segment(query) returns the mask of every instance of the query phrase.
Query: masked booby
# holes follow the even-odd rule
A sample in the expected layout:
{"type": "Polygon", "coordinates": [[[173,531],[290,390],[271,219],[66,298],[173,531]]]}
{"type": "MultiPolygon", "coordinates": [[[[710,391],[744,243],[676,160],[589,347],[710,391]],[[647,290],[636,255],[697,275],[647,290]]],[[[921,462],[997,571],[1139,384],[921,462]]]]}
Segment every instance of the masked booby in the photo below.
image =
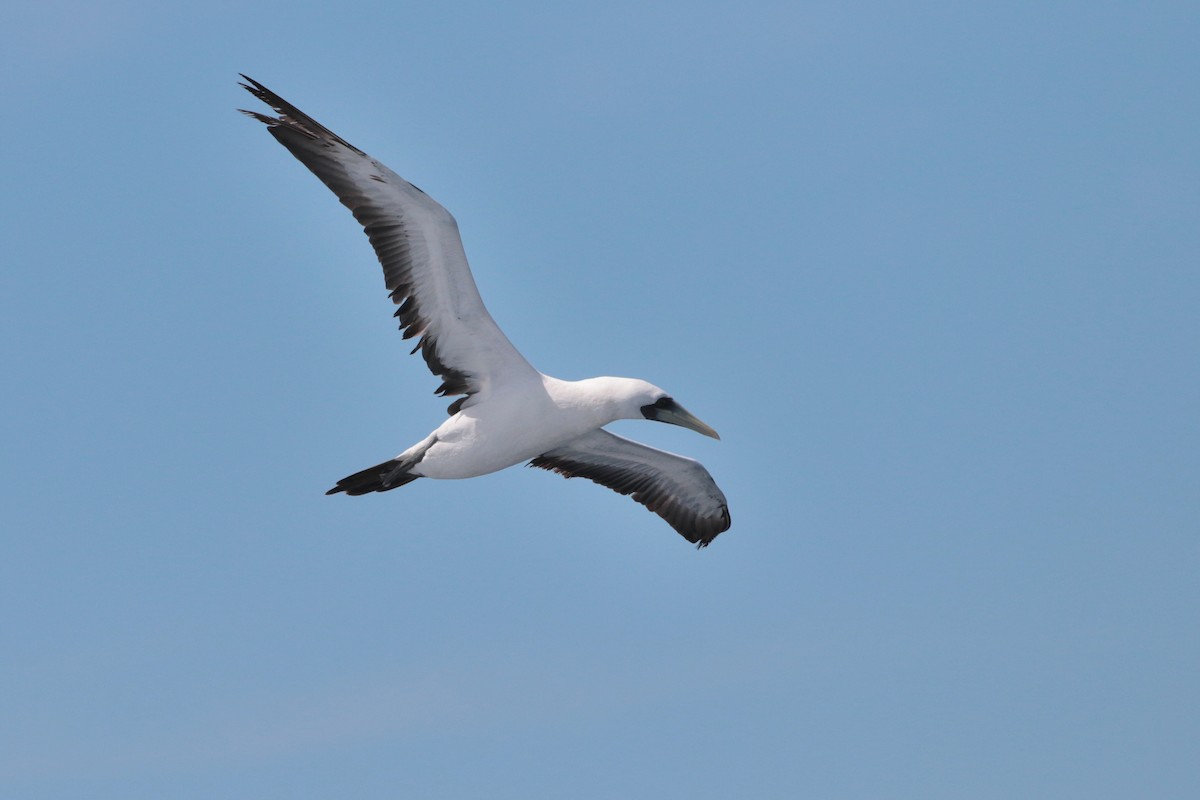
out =
{"type": "Polygon", "coordinates": [[[391,459],[344,478],[326,493],[355,495],[392,490],[420,478],[454,479],[478,476],[523,462],[568,477],[583,477],[628,496],[660,516],[687,540],[702,548],[731,526],[727,500],[706,469],[697,461],[643,445],[602,429],[618,419],[648,419],[682,426],[717,439],[717,433],[656,386],[641,380],[609,376],[569,382],[540,373],[517,351],[486,310],[473,279],[454,217],[432,198],[259,83],[244,75],[243,87],[274,110],[277,116],[241,110],[266,125],[269,132],[339,197],[363,227],[379,259],[404,339],[418,338],[412,353],[420,351],[428,367],[442,381],[436,394],[459,397],[448,406],[449,418],[422,440],[391,459]]]}

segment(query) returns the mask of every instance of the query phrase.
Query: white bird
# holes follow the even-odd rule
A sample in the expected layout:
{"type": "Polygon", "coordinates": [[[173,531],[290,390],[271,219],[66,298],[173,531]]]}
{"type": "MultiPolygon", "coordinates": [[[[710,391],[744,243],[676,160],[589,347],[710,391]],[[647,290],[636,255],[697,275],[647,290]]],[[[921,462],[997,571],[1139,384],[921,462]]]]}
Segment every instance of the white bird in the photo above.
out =
{"type": "Polygon", "coordinates": [[[337,195],[363,227],[379,259],[404,339],[420,337],[412,352],[420,350],[430,370],[442,380],[438,395],[464,395],[449,405],[449,418],[428,436],[394,458],[340,480],[328,493],[362,494],[387,491],[420,478],[453,479],[479,476],[523,462],[570,477],[583,477],[629,496],[663,518],[689,541],[702,548],[731,525],[726,498],[699,462],[643,445],[602,430],[605,425],[620,419],[648,419],[680,425],[716,439],[718,434],[672,399],[664,390],[642,380],[612,377],[565,381],[537,372],[515,348],[487,312],[473,280],[454,217],[428,195],[249,77],[241,85],[275,111],[278,117],[241,110],[267,125],[270,133],[337,195]]]}

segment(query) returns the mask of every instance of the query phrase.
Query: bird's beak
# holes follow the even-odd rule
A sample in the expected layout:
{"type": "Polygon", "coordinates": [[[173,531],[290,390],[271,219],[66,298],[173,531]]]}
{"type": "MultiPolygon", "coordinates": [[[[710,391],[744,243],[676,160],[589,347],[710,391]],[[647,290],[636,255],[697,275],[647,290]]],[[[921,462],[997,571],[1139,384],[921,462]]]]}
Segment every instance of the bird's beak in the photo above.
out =
{"type": "Polygon", "coordinates": [[[715,439],[720,439],[719,434],[711,427],[692,414],[676,402],[670,401],[670,405],[662,406],[647,406],[643,408],[643,413],[648,419],[678,425],[692,430],[715,439]]]}

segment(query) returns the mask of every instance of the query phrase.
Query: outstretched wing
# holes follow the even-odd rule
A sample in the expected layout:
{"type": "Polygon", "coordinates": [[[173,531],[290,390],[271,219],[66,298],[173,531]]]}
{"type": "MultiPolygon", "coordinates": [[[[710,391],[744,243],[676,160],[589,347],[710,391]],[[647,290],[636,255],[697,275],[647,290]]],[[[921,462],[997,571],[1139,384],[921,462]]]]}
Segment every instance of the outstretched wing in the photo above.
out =
{"type": "Polygon", "coordinates": [[[470,271],[455,219],[437,202],[379,162],[353,146],[257,82],[243,75],[243,87],[276,111],[277,117],[246,110],[242,112],[266,124],[270,133],[337,195],[362,225],[380,261],[404,338],[421,337],[413,351],[420,349],[430,370],[443,381],[436,391],[439,395],[468,395],[450,404],[451,415],[474,395],[501,381],[538,375],[494,322],[484,305],[470,271]]]}
{"type": "Polygon", "coordinates": [[[697,461],[646,446],[602,430],[594,430],[563,446],[539,455],[530,462],[532,466],[557,472],[567,478],[583,477],[632,498],[660,516],[690,542],[704,548],[719,534],[730,527],[731,520],[726,499],[706,469],[697,461]]]}

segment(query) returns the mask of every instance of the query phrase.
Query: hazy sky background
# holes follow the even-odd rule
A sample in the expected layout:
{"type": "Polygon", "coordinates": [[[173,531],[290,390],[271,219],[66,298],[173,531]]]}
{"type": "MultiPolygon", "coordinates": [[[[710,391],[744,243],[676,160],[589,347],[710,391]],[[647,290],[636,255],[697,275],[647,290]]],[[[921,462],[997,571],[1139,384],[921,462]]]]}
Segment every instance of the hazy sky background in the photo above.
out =
{"type": "Polygon", "coordinates": [[[1200,784],[1200,328],[1200,10],[1194,2],[982,3],[198,3],[115,2],[9,4],[0,23],[3,126],[0,529],[0,796],[27,800],[247,798],[1195,798],[1200,784]],[[457,215],[479,285],[494,316],[536,367],[564,378],[625,374],[655,381],[723,434],[720,443],[671,426],[623,422],[618,432],[703,460],[729,496],[734,528],[700,553],[635,503],[588,483],[521,468],[466,482],[423,481],[373,498],[324,497],[334,480],[398,453],[443,419],[435,381],[398,338],[378,265],[349,213],[257,124],[233,112],[256,102],[234,83],[244,70],[429,192],[457,215]]]}

